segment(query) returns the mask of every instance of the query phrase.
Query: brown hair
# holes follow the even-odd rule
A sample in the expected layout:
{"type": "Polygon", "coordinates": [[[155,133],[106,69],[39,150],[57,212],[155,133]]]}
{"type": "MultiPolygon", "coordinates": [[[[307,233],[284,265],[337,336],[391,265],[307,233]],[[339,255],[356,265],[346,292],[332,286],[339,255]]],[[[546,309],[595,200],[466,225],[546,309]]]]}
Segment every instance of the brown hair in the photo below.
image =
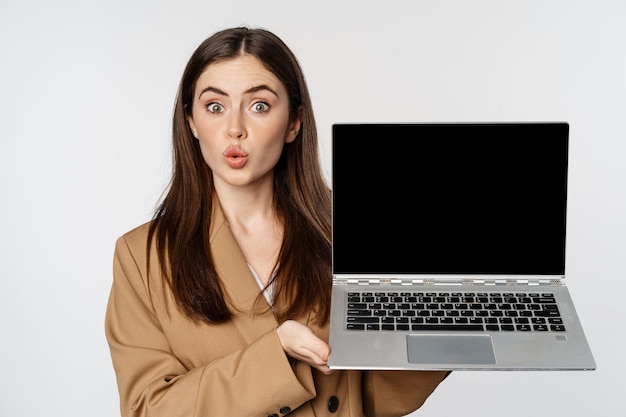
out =
{"type": "Polygon", "coordinates": [[[215,323],[228,321],[232,316],[210,253],[209,238],[214,189],[211,170],[202,157],[198,141],[192,134],[186,118],[193,105],[193,96],[198,78],[211,63],[231,59],[244,54],[254,56],[283,83],[288,93],[291,120],[301,111],[301,128],[295,140],[285,145],[281,156],[274,170],[274,203],[276,211],[284,226],[284,234],[273,281],[275,285],[275,298],[288,300],[286,311],[275,311],[279,321],[304,316],[314,311],[318,323],[325,323],[329,315],[331,280],[331,212],[330,191],[320,167],[317,132],[311,101],[303,73],[295,56],[282,40],[266,29],[239,27],[218,31],[199,45],[187,64],[180,83],[173,116],[173,173],[167,192],[155,213],[148,235],[148,252],[154,238],[163,275],[171,289],[180,309],[190,318],[215,323]]]}

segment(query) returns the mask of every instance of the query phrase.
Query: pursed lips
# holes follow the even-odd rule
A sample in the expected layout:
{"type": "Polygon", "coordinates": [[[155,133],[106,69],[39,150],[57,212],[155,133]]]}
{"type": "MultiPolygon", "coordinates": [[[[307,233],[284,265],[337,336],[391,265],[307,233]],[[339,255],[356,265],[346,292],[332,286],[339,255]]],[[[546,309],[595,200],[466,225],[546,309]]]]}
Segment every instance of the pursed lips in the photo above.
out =
{"type": "Polygon", "coordinates": [[[247,153],[243,151],[240,147],[236,146],[230,146],[224,151],[223,155],[226,160],[227,164],[232,168],[241,168],[244,166],[247,159],[247,153]]]}

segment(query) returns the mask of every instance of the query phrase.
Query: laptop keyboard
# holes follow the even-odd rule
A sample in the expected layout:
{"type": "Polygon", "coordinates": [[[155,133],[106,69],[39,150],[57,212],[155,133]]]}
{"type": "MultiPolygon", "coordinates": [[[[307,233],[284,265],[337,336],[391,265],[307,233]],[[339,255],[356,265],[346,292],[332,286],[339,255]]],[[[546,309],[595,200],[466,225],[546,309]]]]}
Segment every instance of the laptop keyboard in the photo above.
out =
{"type": "Polygon", "coordinates": [[[388,331],[392,330],[411,331],[437,330],[442,331],[485,331],[564,332],[565,328],[552,293],[445,292],[348,292],[347,330],[388,331]]]}

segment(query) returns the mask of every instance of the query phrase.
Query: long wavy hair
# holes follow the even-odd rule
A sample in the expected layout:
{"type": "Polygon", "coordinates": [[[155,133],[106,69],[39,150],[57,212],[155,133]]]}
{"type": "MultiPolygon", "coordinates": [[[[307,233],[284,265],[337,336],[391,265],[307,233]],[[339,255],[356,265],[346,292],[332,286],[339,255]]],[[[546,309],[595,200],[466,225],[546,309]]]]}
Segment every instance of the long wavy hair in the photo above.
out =
{"type": "Polygon", "coordinates": [[[314,321],[324,324],[328,319],[330,305],[331,275],[331,200],[330,191],[320,166],[317,131],[309,93],[301,68],[295,56],[282,40],[269,31],[259,28],[238,27],[219,31],[202,42],[194,52],[188,62],[179,85],[173,116],[173,172],[168,188],[156,210],[148,233],[148,255],[155,240],[162,275],[171,289],[179,308],[191,319],[214,323],[226,322],[233,314],[214,264],[209,247],[209,232],[212,219],[214,187],[211,170],[202,157],[198,141],[192,134],[187,120],[192,108],[193,96],[198,78],[210,64],[245,55],[254,56],[283,83],[288,93],[290,121],[300,112],[302,121],[300,131],[293,142],[285,144],[282,155],[274,169],[274,202],[275,210],[284,227],[284,234],[273,279],[275,299],[287,300],[285,310],[274,310],[279,321],[313,314],[314,321]]]}

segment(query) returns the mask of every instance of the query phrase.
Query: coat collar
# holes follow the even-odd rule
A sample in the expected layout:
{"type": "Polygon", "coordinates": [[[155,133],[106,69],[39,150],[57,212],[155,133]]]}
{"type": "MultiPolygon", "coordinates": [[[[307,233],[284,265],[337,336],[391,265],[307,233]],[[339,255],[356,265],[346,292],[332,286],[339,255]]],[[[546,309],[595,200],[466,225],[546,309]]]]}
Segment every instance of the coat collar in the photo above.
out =
{"type": "Polygon", "coordinates": [[[261,291],[227,223],[217,197],[213,201],[214,210],[211,222],[211,227],[209,235],[211,252],[216,269],[221,279],[225,294],[234,313],[233,322],[239,329],[246,341],[250,343],[277,326],[277,322],[268,304],[262,295],[257,303],[261,291]]]}

